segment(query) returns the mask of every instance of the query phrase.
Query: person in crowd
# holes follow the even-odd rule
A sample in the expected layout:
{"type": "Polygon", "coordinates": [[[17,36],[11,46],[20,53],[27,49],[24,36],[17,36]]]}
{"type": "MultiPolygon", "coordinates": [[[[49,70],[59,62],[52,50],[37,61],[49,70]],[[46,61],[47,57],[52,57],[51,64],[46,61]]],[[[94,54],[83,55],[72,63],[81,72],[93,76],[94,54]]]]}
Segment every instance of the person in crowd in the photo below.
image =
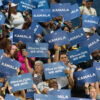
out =
{"type": "Polygon", "coordinates": [[[93,99],[91,100],[95,100],[100,99],[99,95],[100,95],[99,85],[97,81],[96,83],[90,83],[92,84],[86,83],[85,84],[85,89],[86,95],[87,97],[93,99]]]}
{"type": "MultiPolygon", "coordinates": [[[[92,7],[93,0],[85,0],[85,6],[81,8],[80,6],[81,15],[92,15],[97,16],[97,13],[95,9],[93,8],[92,7]]],[[[95,33],[96,29],[96,27],[92,27],[91,29],[89,28],[83,28],[85,33],[86,33],[86,36],[89,37],[95,33]]],[[[81,20],[81,25],[82,23],[82,18],[81,20]]]]}
{"type": "Polygon", "coordinates": [[[96,50],[91,54],[94,62],[100,62],[100,50],[96,50]]]}
{"type": "MultiPolygon", "coordinates": [[[[21,63],[21,67],[17,69],[15,74],[18,76],[24,74],[31,73],[33,83],[32,88],[35,92],[33,93],[40,94],[48,95],[48,92],[54,90],[65,90],[70,89],[71,91],[71,97],[90,98],[88,99],[96,100],[100,99],[100,89],[99,85],[100,83],[99,81],[94,83],[84,83],[84,85],[83,86],[79,86],[77,82],[75,75],[74,77],[74,72],[81,71],[85,69],[93,67],[93,63],[96,62],[96,63],[100,63],[100,51],[99,49],[94,51],[90,54],[91,58],[90,60],[79,63],[75,65],[73,65],[74,63],[70,61],[68,54],[68,52],[72,51],[76,49],[80,48],[77,43],[75,46],[70,47],[70,44],[67,44],[60,46],[56,43],[56,45],[54,42],[54,48],[51,49],[47,51],[48,57],[49,58],[32,57],[28,57],[29,52],[26,50],[27,44],[22,43],[20,39],[18,42],[12,42],[10,38],[10,32],[13,32],[14,29],[30,29],[31,24],[35,22],[32,18],[32,14],[29,10],[21,11],[21,12],[17,9],[19,5],[14,1],[14,2],[10,2],[9,1],[8,6],[5,10],[3,6],[5,6],[5,1],[3,0],[4,5],[0,7],[0,11],[5,15],[6,19],[5,23],[1,25],[1,22],[0,25],[0,47],[1,51],[3,48],[4,52],[2,55],[3,56],[16,60],[21,63]],[[66,68],[63,72],[67,76],[63,77],[59,77],[50,79],[46,79],[43,64],[48,64],[53,62],[62,62],[64,63],[66,68]]],[[[50,21],[46,22],[37,22],[42,28],[43,29],[41,33],[37,34],[36,33],[36,38],[35,43],[46,43],[45,39],[44,41],[44,36],[46,35],[53,34],[59,29],[65,31],[67,35],[74,31],[82,26],[82,22],[81,25],[74,28],[73,29],[73,25],[72,20],[64,20],[63,16],[59,14],[59,16],[52,18],[50,21]]],[[[21,99],[21,100],[34,100],[34,98],[29,98],[27,99],[27,89],[22,90],[13,92],[10,91],[14,88],[10,86],[9,81],[9,77],[11,77],[15,75],[9,76],[8,75],[2,76],[6,73],[4,72],[3,74],[0,70],[0,100],[4,100],[7,93],[8,94],[14,96],[21,99]]],[[[97,12],[93,7],[92,9],[93,0],[82,0],[82,6],[80,7],[81,17],[81,23],[82,21],[82,15],[90,15],[97,16],[97,12]]],[[[96,32],[100,33],[99,28],[93,27],[91,29],[87,28],[84,28],[84,32],[85,32],[87,37],[89,37],[95,33],[96,32]]],[[[60,0],[46,0],[50,3],[59,3],[62,1],[60,0]]],[[[1,58],[0,63],[1,63],[2,58],[0,57],[1,58]]],[[[0,66],[1,69],[3,67],[1,66],[0,66]]],[[[1,53],[0,51],[0,55],[1,57],[1,53]]],[[[64,1],[67,2],[67,1],[68,0],[64,1]]],[[[62,9],[65,10],[67,9],[62,9]]]]}
{"type": "Polygon", "coordinates": [[[13,28],[22,29],[24,25],[25,21],[23,15],[19,12],[17,12],[17,7],[18,5],[11,2],[9,2],[9,6],[7,14],[6,12],[5,14],[10,24],[9,26],[9,24],[7,25],[9,28],[13,28]]]}

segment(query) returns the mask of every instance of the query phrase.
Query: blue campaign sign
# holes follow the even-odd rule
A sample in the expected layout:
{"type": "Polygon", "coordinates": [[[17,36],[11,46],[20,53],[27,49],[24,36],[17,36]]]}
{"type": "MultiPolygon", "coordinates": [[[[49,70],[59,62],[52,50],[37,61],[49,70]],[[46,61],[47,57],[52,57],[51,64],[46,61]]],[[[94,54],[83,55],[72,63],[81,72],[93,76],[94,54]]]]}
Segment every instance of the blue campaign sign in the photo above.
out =
{"type": "Polygon", "coordinates": [[[0,87],[4,86],[3,85],[3,83],[0,83],[0,87]]]}
{"type": "Polygon", "coordinates": [[[68,36],[65,31],[63,31],[60,29],[51,34],[49,34],[45,36],[44,37],[45,40],[48,44],[49,42],[49,48],[53,48],[55,44],[56,44],[60,46],[67,44],[69,44],[69,40],[68,36]]]}
{"type": "Polygon", "coordinates": [[[76,98],[72,97],[71,100],[91,100],[93,99],[81,98],[76,98]]]}
{"type": "Polygon", "coordinates": [[[90,60],[90,53],[88,48],[86,47],[82,48],[79,48],[79,49],[68,52],[68,57],[71,63],[76,64],[89,60],[90,60]]]}
{"type": "Polygon", "coordinates": [[[30,42],[34,42],[35,41],[35,37],[32,29],[25,30],[19,29],[14,29],[13,36],[13,42],[23,41],[21,42],[25,43],[30,42]]]}
{"type": "Polygon", "coordinates": [[[13,45],[13,32],[10,32],[9,37],[13,45]]]}
{"type": "Polygon", "coordinates": [[[34,96],[35,90],[31,89],[27,89],[26,96],[26,98],[34,98],[34,96]]]}
{"type": "Polygon", "coordinates": [[[97,75],[99,79],[100,82],[100,62],[93,62],[93,67],[95,67],[97,75]]]}
{"type": "Polygon", "coordinates": [[[0,0],[0,6],[2,6],[3,5],[2,0],[0,0]]]}
{"type": "Polygon", "coordinates": [[[51,63],[45,64],[43,65],[44,69],[45,78],[48,79],[50,79],[60,77],[66,76],[65,72],[64,74],[65,69],[65,65],[64,62],[54,62],[56,63],[51,63]]]}
{"type": "Polygon", "coordinates": [[[0,25],[4,24],[6,19],[4,15],[3,16],[2,12],[0,12],[0,25]]]}
{"type": "Polygon", "coordinates": [[[32,17],[33,21],[40,22],[47,22],[51,20],[52,19],[51,16],[51,10],[49,9],[33,9],[32,12],[32,17]]]}
{"type": "Polygon", "coordinates": [[[68,90],[62,89],[60,90],[53,90],[48,92],[49,95],[55,95],[59,98],[63,100],[67,100],[67,99],[71,98],[71,92],[68,88],[68,90]]]}
{"type": "Polygon", "coordinates": [[[21,98],[17,98],[11,95],[8,94],[5,96],[5,100],[21,100],[21,98]]]}
{"type": "Polygon", "coordinates": [[[80,17],[80,10],[78,4],[77,3],[71,6],[71,20],[76,18],[79,17],[80,17]]]}
{"type": "Polygon", "coordinates": [[[4,51],[2,48],[0,51],[0,63],[2,58],[3,57],[4,51]]]}
{"type": "Polygon", "coordinates": [[[87,82],[90,83],[94,83],[98,81],[98,79],[95,68],[93,67],[89,68],[88,68],[84,70],[75,72],[74,73],[75,78],[78,84],[78,85],[82,86],[83,85],[87,82]]]}
{"type": "Polygon", "coordinates": [[[54,3],[56,4],[51,4],[50,7],[52,11],[52,17],[54,17],[63,16],[65,20],[70,20],[70,10],[71,4],[69,3],[54,3]]]}
{"type": "Polygon", "coordinates": [[[32,29],[34,32],[34,34],[41,34],[42,32],[42,28],[38,23],[34,22],[33,21],[29,29],[32,29]]]}
{"type": "Polygon", "coordinates": [[[98,49],[100,50],[100,37],[97,33],[95,34],[86,40],[80,43],[80,47],[84,47],[88,46],[90,53],[94,52],[97,48],[98,49]]]}
{"type": "Polygon", "coordinates": [[[57,96],[50,95],[38,94],[34,94],[34,100],[63,100],[59,98],[57,98],[57,96]]]}
{"type": "Polygon", "coordinates": [[[46,0],[33,0],[38,3],[37,8],[40,9],[48,9],[49,8],[48,1],[46,0]]]}
{"type": "Polygon", "coordinates": [[[97,27],[99,22],[99,17],[98,16],[88,15],[83,15],[82,18],[82,24],[83,28],[88,28],[97,27]]]}
{"type": "Polygon", "coordinates": [[[44,57],[48,58],[48,53],[47,55],[48,48],[48,44],[46,43],[27,43],[27,50],[29,54],[28,53],[28,57],[43,57],[44,59],[44,57]]]}
{"type": "Polygon", "coordinates": [[[21,63],[16,60],[6,57],[3,57],[1,61],[1,65],[12,69],[17,70],[19,67],[20,69],[21,63]]]}
{"type": "Polygon", "coordinates": [[[16,70],[11,68],[12,67],[7,64],[0,63],[0,76],[5,77],[5,76],[9,76],[16,75],[16,70]]]}
{"type": "Polygon", "coordinates": [[[70,43],[71,46],[75,45],[87,39],[84,31],[83,32],[83,28],[80,28],[68,34],[69,39],[70,43]]]}
{"type": "Polygon", "coordinates": [[[37,8],[37,3],[32,0],[20,0],[19,4],[18,5],[18,10],[23,11],[27,11],[25,10],[31,11],[33,11],[31,10],[37,8]]]}
{"type": "Polygon", "coordinates": [[[28,89],[32,88],[33,82],[33,81],[31,73],[26,73],[28,74],[24,74],[16,76],[11,77],[8,79],[9,85],[14,89],[11,90],[12,92],[21,90],[28,89]]]}

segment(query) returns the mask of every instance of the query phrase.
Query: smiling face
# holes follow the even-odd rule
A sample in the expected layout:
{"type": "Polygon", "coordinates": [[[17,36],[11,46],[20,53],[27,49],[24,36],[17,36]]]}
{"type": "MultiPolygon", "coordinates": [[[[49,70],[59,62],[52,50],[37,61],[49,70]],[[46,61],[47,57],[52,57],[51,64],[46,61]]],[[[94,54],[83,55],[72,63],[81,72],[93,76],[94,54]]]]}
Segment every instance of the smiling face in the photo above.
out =
{"type": "Polygon", "coordinates": [[[68,58],[66,54],[61,54],[60,57],[60,61],[65,63],[65,65],[68,61],[69,62],[68,58]]]}
{"type": "Polygon", "coordinates": [[[97,95],[96,90],[94,87],[90,87],[90,96],[92,99],[96,99],[97,95]]]}
{"type": "Polygon", "coordinates": [[[38,64],[35,64],[35,73],[37,74],[41,74],[43,71],[43,67],[40,63],[36,63],[38,64]]]}
{"type": "Polygon", "coordinates": [[[12,44],[10,52],[11,56],[13,56],[17,48],[14,44],[13,46],[12,44]]]}

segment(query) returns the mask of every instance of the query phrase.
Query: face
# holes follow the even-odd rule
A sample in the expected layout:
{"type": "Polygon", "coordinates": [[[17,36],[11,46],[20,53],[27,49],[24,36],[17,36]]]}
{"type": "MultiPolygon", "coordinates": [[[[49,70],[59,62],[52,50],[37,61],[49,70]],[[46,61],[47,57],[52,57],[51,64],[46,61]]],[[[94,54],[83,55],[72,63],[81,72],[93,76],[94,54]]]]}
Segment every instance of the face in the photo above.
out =
{"type": "Polygon", "coordinates": [[[69,29],[70,28],[66,27],[63,29],[68,33],[69,33],[69,29]]]}
{"type": "Polygon", "coordinates": [[[72,24],[71,21],[68,21],[67,24],[69,28],[72,28],[72,24]]]}
{"type": "Polygon", "coordinates": [[[94,60],[100,60],[100,51],[98,50],[96,50],[96,51],[92,53],[92,56],[94,60]]]}
{"type": "Polygon", "coordinates": [[[67,55],[66,54],[62,54],[60,57],[60,61],[66,63],[69,61],[67,55]]]}
{"type": "Polygon", "coordinates": [[[93,99],[95,99],[97,95],[96,90],[95,88],[91,88],[90,91],[90,97],[93,99]]]}
{"type": "Polygon", "coordinates": [[[92,2],[86,2],[86,7],[89,8],[92,6],[92,2]]]}
{"type": "Polygon", "coordinates": [[[11,55],[13,56],[17,48],[15,47],[17,46],[12,45],[10,52],[11,55]]]}
{"type": "Polygon", "coordinates": [[[16,7],[11,7],[11,13],[16,14],[17,10],[16,12],[16,7]]]}
{"type": "Polygon", "coordinates": [[[61,16],[59,16],[59,20],[62,21],[63,17],[61,16]]]}
{"type": "Polygon", "coordinates": [[[51,88],[58,89],[58,85],[56,79],[51,79],[49,82],[49,87],[51,88]]]}
{"type": "Polygon", "coordinates": [[[83,0],[82,3],[85,7],[86,6],[86,2],[87,1],[83,0]]]}
{"type": "Polygon", "coordinates": [[[35,72],[38,73],[42,73],[43,69],[43,66],[42,65],[38,63],[39,64],[35,64],[35,72]]]}

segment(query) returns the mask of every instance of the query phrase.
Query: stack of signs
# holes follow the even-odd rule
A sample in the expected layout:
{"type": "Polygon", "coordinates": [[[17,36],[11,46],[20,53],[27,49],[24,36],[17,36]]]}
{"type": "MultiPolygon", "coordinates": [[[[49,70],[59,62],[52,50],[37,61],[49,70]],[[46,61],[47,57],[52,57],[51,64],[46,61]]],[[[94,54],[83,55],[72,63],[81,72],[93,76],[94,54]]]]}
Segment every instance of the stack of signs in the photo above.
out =
{"type": "Polygon", "coordinates": [[[5,100],[21,100],[21,98],[17,98],[11,95],[8,94],[5,96],[5,100]]]}
{"type": "Polygon", "coordinates": [[[27,11],[25,10],[31,11],[33,11],[31,10],[37,8],[37,3],[32,0],[20,0],[18,7],[18,10],[23,11],[27,11]]]}
{"type": "Polygon", "coordinates": [[[34,34],[41,34],[42,32],[42,28],[38,23],[34,22],[33,21],[29,29],[32,29],[34,32],[34,34]]]}
{"type": "Polygon", "coordinates": [[[46,57],[47,59],[48,55],[47,53],[48,49],[48,44],[46,43],[27,43],[27,50],[29,54],[28,53],[28,57],[46,57]]]}
{"type": "Polygon", "coordinates": [[[52,19],[51,16],[51,10],[49,9],[33,9],[32,12],[32,20],[38,22],[47,22],[51,20],[52,19]]]}
{"type": "Polygon", "coordinates": [[[34,42],[36,37],[34,35],[34,31],[31,29],[26,30],[18,29],[14,29],[13,36],[13,42],[23,41],[21,42],[25,43],[30,42],[34,42]]]}
{"type": "Polygon", "coordinates": [[[66,75],[64,72],[66,67],[64,63],[65,62],[54,62],[56,63],[51,63],[45,64],[43,65],[44,69],[45,78],[47,79],[51,79],[61,77],[67,76],[66,75]]]}
{"type": "Polygon", "coordinates": [[[71,98],[71,91],[69,90],[62,89],[60,90],[53,90],[48,92],[49,95],[55,95],[59,98],[63,100],[67,100],[67,99],[71,98]]]}
{"type": "Polygon", "coordinates": [[[97,27],[99,22],[99,17],[98,16],[88,15],[83,15],[82,18],[82,24],[83,28],[88,28],[97,27]]]}
{"type": "Polygon", "coordinates": [[[0,11],[0,26],[5,23],[6,18],[5,17],[0,11]]]}
{"type": "Polygon", "coordinates": [[[33,79],[31,73],[26,73],[28,74],[24,74],[16,76],[10,77],[8,80],[9,84],[13,89],[10,91],[12,92],[21,90],[28,89],[32,88],[33,83],[33,79]]]}
{"type": "Polygon", "coordinates": [[[38,3],[37,8],[40,9],[48,9],[49,8],[48,1],[49,0],[33,0],[38,3]]]}
{"type": "Polygon", "coordinates": [[[93,62],[93,67],[95,67],[96,71],[99,81],[100,81],[100,62],[93,62]]]}
{"type": "Polygon", "coordinates": [[[70,10],[71,4],[69,3],[54,3],[56,4],[51,4],[50,7],[52,11],[52,17],[54,17],[63,16],[65,20],[69,21],[70,19],[70,10]]]}
{"type": "Polygon", "coordinates": [[[84,47],[88,46],[90,53],[94,52],[97,48],[98,49],[100,50],[100,35],[99,37],[97,33],[95,34],[86,40],[80,43],[80,47],[84,47]]]}
{"type": "Polygon", "coordinates": [[[78,4],[76,3],[77,4],[73,4],[71,7],[71,20],[76,18],[79,17],[80,17],[80,10],[78,4]]]}
{"type": "Polygon", "coordinates": [[[68,34],[69,39],[70,43],[70,47],[71,46],[75,45],[87,39],[84,31],[83,32],[83,28],[80,28],[68,34]]]}
{"type": "Polygon", "coordinates": [[[74,75],[77,82],[79,86],[81,86],[85,84],[86,82],[90,83],[94,83],[98,81],[98,79],[95,68],[93,67],[80,71],[74,72],[74,75]]]}
{"type": "Polygon", "coordinates": [[[85,61],[90,60],[90,53],[88,48],[86,47],[82,48],[79,48],[79,49],[68,52],[68,57],[70,62],[74,64],[77,64],[85,61]]]}
{"type": "Polygon", "coordinates": [[[55,43],[56,44],[60,46],[64,45],[69,44],[69,40],[68,36],[66,32],[61,30],[60,28],[59,30],[58,30],[51,34],[49,34],[45,36],[44,37],[45,40],[48,44],[49,42],[49,47],[50,49],[54,47],[55,43]]]}

